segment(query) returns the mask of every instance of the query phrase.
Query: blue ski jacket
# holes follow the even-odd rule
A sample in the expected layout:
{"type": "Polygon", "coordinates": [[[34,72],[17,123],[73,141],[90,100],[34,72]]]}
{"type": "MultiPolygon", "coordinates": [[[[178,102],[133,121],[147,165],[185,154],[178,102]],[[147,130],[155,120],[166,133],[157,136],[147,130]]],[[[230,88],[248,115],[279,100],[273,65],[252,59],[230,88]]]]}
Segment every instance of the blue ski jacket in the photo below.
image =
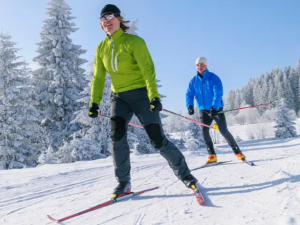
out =
{"type": "Polygon", "coordinates": [[[187,109],[190,105],[194,107],[194,98],[195,98],[197,102],[197,106],[199,110],[210,110],[212,106],[214,108],[217,110],[224,106],[222,99],[223,95],[223,88],[221,80],[217,75],[206,70],[203,74],[203,78],[198,75],[198,74],[193,77],[189,84],[186,95],[186,103],[187,109]]]}

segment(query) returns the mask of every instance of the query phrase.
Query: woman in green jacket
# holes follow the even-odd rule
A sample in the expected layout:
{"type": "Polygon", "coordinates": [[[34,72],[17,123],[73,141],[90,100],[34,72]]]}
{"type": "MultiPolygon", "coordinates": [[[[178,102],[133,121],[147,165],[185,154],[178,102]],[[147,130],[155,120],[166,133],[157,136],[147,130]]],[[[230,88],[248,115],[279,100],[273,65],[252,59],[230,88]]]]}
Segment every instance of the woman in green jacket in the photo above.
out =
{"type": "Polygon", "coordinates": [[[91,96],[89,116],[94,118],[98,116],[99,105],[101,101],[104,87],[106,71],[110,74],[112,80],[111,111],[111,132],[112,148],[111,150],[115,168],[115,175],[119,184],[114,190],[114,197],[125,194],[130,192],[131,188],[130,177],[130,151],[127,139],[127,132],[128,124],[134,114],[135,114],[148,134],[152,144],[167,161],[177,177],[184,182],[185,185],[190,188],[196,184],[197,179],[191,175],[183,155],[174,144],[167,139],[163,131],[159,113],[162,109],[156,83],[156,76],[153,62],[144,40],[138,36],[129,34],[125,32],[128,28],[125,24],[126,23],[121,16],[121,11],[114,5],[109,4],[104,7],[101,12],[101,28],[106,32],[107,37],[98,45],[94,62],[94,75],[91,88],[91,96]]]}

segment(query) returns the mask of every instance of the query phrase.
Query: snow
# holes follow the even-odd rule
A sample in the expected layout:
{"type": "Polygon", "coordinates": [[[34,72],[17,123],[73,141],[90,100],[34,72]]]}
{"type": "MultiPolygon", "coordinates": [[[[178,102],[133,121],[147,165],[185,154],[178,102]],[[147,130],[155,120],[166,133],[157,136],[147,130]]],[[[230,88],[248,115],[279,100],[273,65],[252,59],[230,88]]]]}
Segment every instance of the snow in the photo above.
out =
{"type": "MultiPolygon", "coordinates": [[[[82,215],[63,222],[61,224],[83,225],[118,224],[242,224],[300,224],[300,212],[299,208],[300,198],[300,166],[300,137],[288,139],[278,140],[271,138],[239,142],[242,152],[257,165],[253,167],[238,161],[227,144],[218,144],[216,150],[219,161],[232,160],[230,163],[193,171],[193,175],[197,177],[203,188],[202,193],[206,201],[205,206],[200,206],[190,190],[185,187],[174,175],[164,159],[159,154],[143,155],[131,154],[133,191],[137,191],[158,186],[159,189],[132,198],[82,215]]],[[[67,164],[49,164],[33,168],[0,171],[1,180],[0,189],[0,224],[19,225],[54,224],[45,216],[49,214],[55,218],[61,218],[76,213],[104,202],[110,199],[112,190],[117,184],[113,174],[113,165],[111,157],[92,161],[84,161],[67,164]]],[[[206,160],[207,156],[205,150],[197,152],[187,151],[183,152],[191,169],[202,165],[206,160]]]]}
{"type": "MultiPolygon", "coordinates": [[[[264,130],[266,134],[266,137],[274,137],[275,130],[274,126],[277,124],[274,122],[270,122],[272,123],[259,123],[255,124],[239,125],[238,124],[231,126],[228,127],[229,131],[231,132],[234,137],[239,136],[240,136],[242,140],[250,140],[249,135],[251,132],[255,135],[253,136],[260,136],[260,135],[263,129],[264,130]]],[[[296,124],[295,126],[297,135],[298,134],[300,134],[300,118],[297,118],[295,122],[296,124]]]]}

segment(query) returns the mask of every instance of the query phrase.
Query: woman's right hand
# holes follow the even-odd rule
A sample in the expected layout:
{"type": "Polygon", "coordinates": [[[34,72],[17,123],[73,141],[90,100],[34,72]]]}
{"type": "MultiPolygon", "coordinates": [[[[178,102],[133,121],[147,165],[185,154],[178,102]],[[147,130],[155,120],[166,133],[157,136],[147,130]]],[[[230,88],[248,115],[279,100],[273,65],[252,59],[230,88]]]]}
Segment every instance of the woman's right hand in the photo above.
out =
{"type": "Polygon", "coordinates": [[[92,103],[92,105],[89,110],[88,113],[88,114],[91,118],[95,118],[98,117],[99,113],[98,112],[99,108],[98,104],[94,103],[92,103]]]}

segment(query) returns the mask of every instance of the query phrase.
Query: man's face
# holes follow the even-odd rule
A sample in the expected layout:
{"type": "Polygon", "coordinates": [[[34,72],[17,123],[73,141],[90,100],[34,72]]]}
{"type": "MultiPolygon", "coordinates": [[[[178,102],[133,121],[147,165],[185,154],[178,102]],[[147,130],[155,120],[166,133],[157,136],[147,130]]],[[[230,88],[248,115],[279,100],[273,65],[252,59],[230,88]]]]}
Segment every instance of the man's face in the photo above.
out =
{"type": "Polygon", "coordinates": [[[196,64],[196,69],[197,67],[198,72],[202,74],[207,68],[207,67],[205,63],[198,63],[200,64],[196,64]]]}

